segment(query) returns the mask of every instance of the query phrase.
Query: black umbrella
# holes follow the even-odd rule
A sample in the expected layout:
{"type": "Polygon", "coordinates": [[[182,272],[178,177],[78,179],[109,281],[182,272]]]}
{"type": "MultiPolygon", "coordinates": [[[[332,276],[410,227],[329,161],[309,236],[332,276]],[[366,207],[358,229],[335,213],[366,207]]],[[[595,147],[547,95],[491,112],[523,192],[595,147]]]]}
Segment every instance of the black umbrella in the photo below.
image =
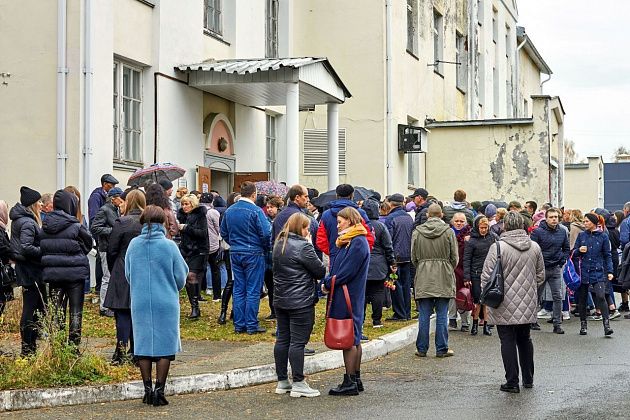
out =
{"type": "Polygon", "coordinates": [[[374,191],[366,188],[364,187],[357,186],[355,187],[354,188],[354,193],[353,200],[356,201],[363,201],[373,196],[374,196],[374,191]]]}
{"type": "Polygon", "coordinates": [[[323,208],[328,206],[330,202],[331,202],[337,198],[335,189],[321,194],[319,196],[315,198],[311,201],[314,206],[323,208]]]}

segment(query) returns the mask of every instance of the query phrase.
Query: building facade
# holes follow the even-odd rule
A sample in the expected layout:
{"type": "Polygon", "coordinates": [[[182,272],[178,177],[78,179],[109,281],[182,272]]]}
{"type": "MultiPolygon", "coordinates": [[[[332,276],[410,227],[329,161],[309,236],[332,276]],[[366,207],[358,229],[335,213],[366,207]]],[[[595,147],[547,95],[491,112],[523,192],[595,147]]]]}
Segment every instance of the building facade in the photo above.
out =
{"type": "Polygon", "coordinates": [[[601,156],[592,156],[587,158],[587,162],[581,163],[565,164],[565,198],[564,203],[565,209],[580,209],[583,213],[599,207],[604,207],[604,163],[601,156]]]}

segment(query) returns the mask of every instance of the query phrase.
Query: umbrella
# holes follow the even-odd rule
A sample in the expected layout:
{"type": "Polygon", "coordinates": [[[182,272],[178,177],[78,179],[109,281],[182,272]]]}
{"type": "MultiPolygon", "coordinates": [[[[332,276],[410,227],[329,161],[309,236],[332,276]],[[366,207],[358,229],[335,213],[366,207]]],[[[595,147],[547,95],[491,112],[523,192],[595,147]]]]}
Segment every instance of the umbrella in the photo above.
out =
{"type": "Polygon", "coordinates": [[[130,177],[127,184],[128,186],[137,185],[145,187],[165,179],[172,181],[181,177],[185,174],[186,170],[170,163],[163,163],[161,164],[157,163],[151,165],[148,167],[136,170],[130,177]]]}
{"type": "Polygon", "coordinates": [[[366,188],[364,187],[357,186],[355,187],[354,188],[354,193],[353,200],[356,201],[363,201],[373,196],[374,196],[374,191],[366,188]]]}
{"type": "Polygon", "coordinates": [[[258,194],[271,195],[276,195],[281,197],[285,197],[287,195],[289,188],[284,184],[274,181],[258,181],[255,183],[258,194]]]}
{"type": "MultiPolygon", "coordinates": [[[[335,190],[331,190],[326,192],[319,195],[319,196],[312,200],[313,205],[317,207],[326,207],[329,203],[337,198],[335,190]]],[[[373,196],[373,192],[363,187],[355,187],[354,192],[353,201],[363,201],[373,196]]]]}

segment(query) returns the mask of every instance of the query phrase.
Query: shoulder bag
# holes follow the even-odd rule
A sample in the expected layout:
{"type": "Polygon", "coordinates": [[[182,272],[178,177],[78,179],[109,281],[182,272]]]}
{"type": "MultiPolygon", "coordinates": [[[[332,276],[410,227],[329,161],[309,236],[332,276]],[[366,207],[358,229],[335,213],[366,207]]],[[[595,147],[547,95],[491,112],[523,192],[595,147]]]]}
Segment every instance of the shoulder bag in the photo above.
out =
{"type": "Polygon", "coordinates": [[[500,306],[504,298],[504,277],[502,265],[499,241],[496,241],[497,255],[497,259],[496,264],[490,276],[489,280],[481,292],[480,303],[496,309],[500,306]]]}
{"type": "Polygon", "coordinates": [[[351,304],[348,290],[346,285],[342,285],[343,292],[348,310],[350,314],[350,318],[346,319],[336,319],[330,317],[330,306],[334,296],[336,276],[333,276],[331,284],[330,296],[328,300],[326,312],[326,321],[324,335],[324,342],[327,347],[334,350],[347,350],[354,346],[355,337],[354,336],[354,323],[351,304]]]}
{"type": "Polygon", "coordinates": [[[567,288],[573,292],[577,291],[581,284],[581,279],[580,272],[576,268],[572,259],[574,251],[572,251],[569,258],[564,266],[562,270],[562,275],[567,288]]]}
{"type": "Polygon", "coordinates": [[[5,287],[14,287],[17,280],[17,277],[14,268],[9,264],[3,264],[0,259],[0,287],[4,288],[5,287]]]}

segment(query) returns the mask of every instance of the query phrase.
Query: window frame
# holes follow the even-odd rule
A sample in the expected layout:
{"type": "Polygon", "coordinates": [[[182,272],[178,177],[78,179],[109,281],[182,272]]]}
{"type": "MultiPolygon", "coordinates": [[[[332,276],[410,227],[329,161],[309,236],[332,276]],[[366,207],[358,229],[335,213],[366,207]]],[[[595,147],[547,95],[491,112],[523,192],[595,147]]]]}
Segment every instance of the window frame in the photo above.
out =
{"type": "Polygon", "coordinates": [[[113,60],[113,67],[113,153],[113,160],[118,163],[126,164],[134,166],[143,166],[143,69],[121,60],[113,60]],[[124,107],[126,101],[129,101],[130,109],[134,108],[132,104],[137,103],[137,117],[138,127],[133,127],[133,122],[134,118],[133,113],[130,119],[130,126],[126,125],[124,107]],[[125,133],[130,132],[133,140],[134,134],[137,135],[137,156],[133,157],[128,149],[126,151],[125,133]],[[129,89],[132,96],[125,95],[124,90],[124,73],[126,69],[130,70],[130,84],[129,89]],[[133,96],[134,84],[133,86],[134,72],[138,74],[137,80],[139,85],[137,92],[137,98],[133,96]]]}
{"type": "Polygon", "coordinates": [[[266,22],[265,54],[265,58],[278,58],[278,43],[279,39],[278,34],[279,4],[279,0],[266,0],[265,14],[266,22]]]}
{"type": "Polygon", "coordinates": [[[266,139],[265,143],[266,147],[266,167],[270,180],[277,180],[278,173],[277,152],[278,139],[277,138],[277,120],[275,115],[266,114],[266,139]],[[273,153],[269,152],[273,147],[273,153]]]}
{"type": "Polygon", "coordinates": [[[407,14],[407,40],[406,51],[413,56],[417,58],[419,53],[418,48],[419,48],[418,41],[418,0],[407,0],[406,6],[407,14]]]}
{"type": "Polygon", "coordinates": [[[203,23],[204,31],[207,31],[208,33],[221,38],[223,37],[223,7],[222,0],[204,0],[204,19],[203,23]],[[209,22],[209,15],[211,15],[212,21],[212,26],[209,22]]]}
{"type": "Polygon", "coordinates": [[[440,61],[444,60],[444,15],[434,8],[433,11],[433,31],[434,63],[434,72],[443,77],[444,73],[443,63],[440,61]]]}
{"type": "Polygon", "coordinates": [[[456,86],[463,94],[467,94],[468,72],[468,50],[466,37],[458,31],[455,32],[455,40],[456,62],[460,64],[456,64],[456,86]]]}

